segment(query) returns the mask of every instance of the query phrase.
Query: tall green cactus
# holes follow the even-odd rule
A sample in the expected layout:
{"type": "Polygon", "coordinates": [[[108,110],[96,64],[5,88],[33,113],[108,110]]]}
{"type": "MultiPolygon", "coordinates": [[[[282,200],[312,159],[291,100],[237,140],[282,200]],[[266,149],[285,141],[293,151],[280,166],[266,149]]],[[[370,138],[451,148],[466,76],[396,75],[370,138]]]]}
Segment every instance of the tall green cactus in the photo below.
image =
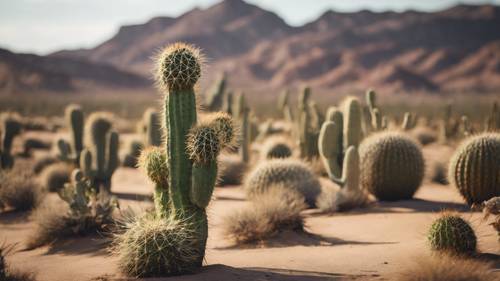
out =
{"type": "Polygon", "coordinates": [[[162,138],[161,125],[158,112],[153,108],[148,108],[144,113],[142,119],[141,129],[143,137],[143,143],[145,147],[152,146],[157,146],[161,145],[162,138]]]}
{"type": "Polygon", "coordinates": [[[0,115],[0,170],[8,169],[12,168],[14,163],[14,159],[11,153],[12,148],[12,144],[15,136],[19,134],[22,128],[22,124],[21,124],[20,119],[16,114],[10,113],[4,113],[0,115]]]}
{"type": "Polygon", "coordinates": [[[223,104],[224,95],[226,88],[226,77],[225,73],[222,73],[215,82],[210,89],[207,94],[205,102],[206,107],[209,111],[213,111],[220,110],[223,104]]]}
{"type": "Polygon", "coordinates": [[[188,222],[186,227],[195,233],[197,242],[196,248],[191,250],[195,258],[194,264],[183,264],[176,268],[170,268],[172,261],[157,261],[158,270],[167,274],[180,273],[202,265],[208,232],[206,208],[211,198],[217,176],[217,156],[221,150],[232,143],[234,139],[234,131],[232,119],[228,115],[220,113],[210,117],[205,122],[197,123],[196,98],[194,87],[201,74],[201,62],[199,51],[191,46],[181,43],[177,43],[166,48],[159,57],[157,77],[158,83],[165,96],[164,109],[164,125],[166,137],[163,150],[159,148],[146,150],[141,157],[140,165],[147,173],[156,186],[154,195],[157,217],[169,220],[173,219],[188,222]]]}
{"type": "Polygon", "coordinates": [[[81,152],[83,149],[84,120],[83,112],[80,106],[75,104],[69,104],[65,109],[65,118],[68,128],[70,132],[70,140],[69,142],[60,138],[57,143],[59,151],[59,158],[64,161],[69,161],[74,163],[78,165],[81,152]]]}
{"type": "Polygon", "coordinates": [[[486,131],[493,132],[498,132],[500,129],[500,109],[499,111],[497,102],[494,102],[492,106],[492,110],[490,114],[487,118],[486,123],[486,131]]]}
{"type": "Polygon", "coordinates": [[[298,98],[298,114],[297,112],[298,119],[296,123],[297,128],[296,133],[298,139],[300,154],[301,158],[311,159],[317,156],[318,154],[317,142],[319,134],[319,129],[317,125],[318,121],[318,116],[315,117],[311,105],[310,99],[311,91],[309,87],[304,87],[298,98]]]}
{"type": "Polygon", "coordinates": [[[294,122],[294,119],[289,100],[289,90],[285,90],[280,94],[278,102],[278,109],[282,111],[283,112],[283,116],[286,121],[292,123],[294,122]]]}
{"type": "Polygon", "coordinates": [[[80,158],[80,166],[86,177],[90,179],[92,183],[92,187],[99,191],[105,191],[109,193],[111,190],[111,178],[119,163],[118,151],[119,139],[118,133],[112,130],[112,120],[109,114],[97,112],[90,115],[86,123],[85,130],[85,144],[86,148],[82,151],[80,158]]]}
{"type": "Polygon", "coordinates": [[[496,133],[484,133],[479,135],[466,139],[457,149],[450,161],[448,170],[450,183],[458,188],[459,191],[466,200],[468,204],[479,204],[495,196],[500,196],[500,134],[496,133]]]}

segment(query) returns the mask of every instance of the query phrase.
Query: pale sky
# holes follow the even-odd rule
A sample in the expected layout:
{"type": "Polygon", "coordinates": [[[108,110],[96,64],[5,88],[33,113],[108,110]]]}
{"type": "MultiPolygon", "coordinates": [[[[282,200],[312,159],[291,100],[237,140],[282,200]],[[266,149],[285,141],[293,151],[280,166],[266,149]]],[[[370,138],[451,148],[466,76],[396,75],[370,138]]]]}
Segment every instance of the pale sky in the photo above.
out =
{"type": "MultiPolygon", "coordinates": [[[[197,6],[204,9],[220,0],[0,0],[0,47],[10,49],[17,52],[25,52],[45,54],[62,49],[68,49],[92,47],[111,37],[121,25],[142,23],[155,16],[177,16],[197,6]]],[[[300,25],[313,20],[329,9],[340,11],[357,11],[363,9],[368,9],[376,11],[391,10],[400,11],[410,9],[429,11],[439,10],[460,3],[478,4],[487,3],[500,5],[500,0],[358,0],[246,0],[276,13],[291,25],[300,25]]]]}

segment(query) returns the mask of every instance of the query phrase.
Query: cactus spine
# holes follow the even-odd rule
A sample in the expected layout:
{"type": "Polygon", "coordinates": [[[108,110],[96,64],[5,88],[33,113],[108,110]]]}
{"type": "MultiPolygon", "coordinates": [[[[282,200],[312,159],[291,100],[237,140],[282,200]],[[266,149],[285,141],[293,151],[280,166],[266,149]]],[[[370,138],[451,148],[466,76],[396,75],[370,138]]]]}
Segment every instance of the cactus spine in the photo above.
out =
{"type": "Polygon", "coordinates": [[[111,178],[119,163],[118,151],[119,139],[118,133],[111,130],[112,125],[111,117],[105,113],[94,113],[89,116],[86,125],[86,149],[83,149],[80,158],[80,167],[87,178],[91,180],[91,186],[99,192],[104,191],[109,193],[111,190],[111,178]]]}
{"type": "Polygon", "coordinates": [[[185,271],[201,266],[203,260],[208,231],[206,208],[211,198],[217,175],[217,156],[221,150],[232,142],[234,138],[234,131],[232,121],[228,114],[217,114],[211,117],[208,121],[197,124],[196,100],[194,86],[201,74],[201,58],[198,50],[186,44],[178,43],[166,48],[159,57],[157,79],[161,89],[164,93],[164,119],[165,137],[164,150],[159,148],[147,150],[145,155],[141,156],[141,165],[156,185],[154,197],[157,217],[165,219],[189,222],[186,227],[192,229],[198,242],[193,252],[195,256],[195,263],[190,265],[181,265],[181,269],[164,268],[166,272],[185,271]]]}
{"type": "Polygon", "coordinates": [[[70,141],[68,142],[62,139],[58,140],[57,144],[59,151],[59,157],[64,161],[70,161],[78,165],[81,152],[83,149],[84,120],[83,112],[80,106],[75,104],[71,104],[66,107],[65,112],[65,119],[70,132],[70,141]]]}
{"type": "Polygon", "coordinates": [[[11,169],[14,163],[14,159],[11,153],[14,137],[20,133],[22,126],[18,116],[15,114],[9,113],[5,113],[0,115],[0,170],[11,169]]]}
{"type": "Polygon", "coordinates": [[[479,204],[493,197],[500,196],[500,134],[496,133],[484,133],[465,140],[456,151],[451,159],[448,171],[449,173],[448,177],[451,183],[456,186],[469,205],[479,204]]]}

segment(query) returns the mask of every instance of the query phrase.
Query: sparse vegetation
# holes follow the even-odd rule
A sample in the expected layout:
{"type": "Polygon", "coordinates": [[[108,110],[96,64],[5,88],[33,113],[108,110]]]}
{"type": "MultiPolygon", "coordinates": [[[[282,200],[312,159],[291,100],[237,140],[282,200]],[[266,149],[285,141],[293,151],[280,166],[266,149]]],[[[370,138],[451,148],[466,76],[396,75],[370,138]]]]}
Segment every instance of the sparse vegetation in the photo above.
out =
{"type": "Polygon", "coordinates": [[[35,275],[31,273],[19,271],[12,269],[7,263],[6,257],[13,251],[15,245],[8,245],[4,244],[0,245],[0,281],[35,281],[35,275]]]}
{"type": "Polygon", "coordinates": [[[33,175],[26,171],[18,169],[14,169],[7,171],[0,171],[0,210],[6,208],[22,211],[30,210],[36,207],[41,197],[42,193],[41,189],[35,180],[33,175]]]}

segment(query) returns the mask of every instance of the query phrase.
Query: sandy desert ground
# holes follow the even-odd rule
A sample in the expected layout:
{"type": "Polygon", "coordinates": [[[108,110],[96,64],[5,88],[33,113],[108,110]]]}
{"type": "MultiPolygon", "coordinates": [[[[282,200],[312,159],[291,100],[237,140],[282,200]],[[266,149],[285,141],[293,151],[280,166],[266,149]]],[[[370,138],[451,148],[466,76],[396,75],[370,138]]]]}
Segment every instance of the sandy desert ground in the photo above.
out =
{"type": "MultiPolygon", "coordinates": [[[[479,242],[479,250],[486,259],[493,261],[500,277],[500,249],[497,235],[478,212],[470,212],[457,191],[452,187],[428,183],[420,188],[414,200],[406,201],[373,203],[367,208],[329,216],[320,214],[315,210],[304,210],[307,233],[281,233],[276,239],[251,246],[235,246],[222,235],[221,228],[222,217],[246,205],[245,194],[240,186],[217,187],[209,211],[209,239],[205,267],[195,274],[161,279],[166,280],[351,280],[389,280],[403,268],[419,257],[424,258],[431,254],[426,244],[426,231],[439,210],[448,209],[459,210],[474,226],[479,242]]],[[[27,214],[10,212],[0,214],[0,238],[10,244],[17,243],[15,253],[8,257],[13,267],[36,273],[38,280],[131,280],[120,275],[115,264],[116,259],[108,254],[108,239],[98,236],[71,239],[59,242],[51,246],[28,251],[23,250],[23,244],[34,226],[27,214]]],[[[144,209],[148,206],[147,200],[152,191],[152,185],[140,171],[129,168],[120,168],[113,177],[113,192],[119,197],[121,207],[134,206],[144,209]]]]}

